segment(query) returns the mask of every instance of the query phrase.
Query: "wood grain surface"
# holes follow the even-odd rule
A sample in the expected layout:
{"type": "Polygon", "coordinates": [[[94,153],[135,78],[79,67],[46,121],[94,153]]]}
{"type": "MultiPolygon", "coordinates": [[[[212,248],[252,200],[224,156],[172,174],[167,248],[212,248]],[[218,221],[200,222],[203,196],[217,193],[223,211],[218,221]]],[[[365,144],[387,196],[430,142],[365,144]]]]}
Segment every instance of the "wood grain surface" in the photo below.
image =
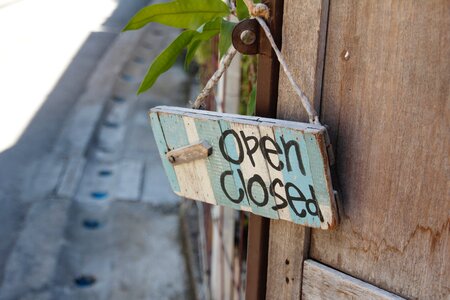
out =
{"type": "Polygon", "coordinates": [[[361,299],[382,300],[398,300],[405,299],[400,297],[343,273],[312,260],[304,260],[303,279],[302,300],[309,300],[322,299],[345,300],[352,299],[357,300],[361,299]]]}
{"type": "Polygon", "coordinates": [[[336,160],[344,214],[339,228],[333,232],[312,231],[310,256],[341,271],[392,292],[413,299],[448,299],[450,292],[449,212],[450,208],[449,176],[450,38],[450,2],[446,0],[414,1],[346,1],[331,1],[326,52],[322,107],[322,121],[330,126],[333,145],[336,151],[336,160]]]}
{"type": "MultiPolygon", "coordinates": [[[[207,158],[210,154],[212,148],[207,142],[203,141],[193,140],[192,143],[190,139],[189,140],[190,145],[170,151],[166,155],[170,162],[174,165],[182,164],[187,162],[191,162],[195,160],[203,159],[207,158]]],[[[188,132],[188,127],[190,123],[185,123],[185,127],[188,132]]],[[[189,137],[189,133],[187,132],[187,133],[189,137]]],[[[195,126],[195,122],[193,125],[195,126]]]]}
{"type": "MultiPolygon", "coordinates": [[[[316,1],[309,0],[305,1],[289,0],[284,0],[282,52],[297,82],[313,103],[314,108],[319,112],[323,67],[323,55],[325,47],[325,41],[328,10],[328,0],[316,1]]],[[[301,295],[302,268],[304,258],[308,255],[309,239],[310,230],[284,221],[271,221],[269,237],[269,254],[266,299],[300,299],[301,295]]],[[[277,114],[278,119],[302,121],[308,121],[307,115],[304,111],[298,98],[284,73],[280,70],[279,91],[277,114]]]]}

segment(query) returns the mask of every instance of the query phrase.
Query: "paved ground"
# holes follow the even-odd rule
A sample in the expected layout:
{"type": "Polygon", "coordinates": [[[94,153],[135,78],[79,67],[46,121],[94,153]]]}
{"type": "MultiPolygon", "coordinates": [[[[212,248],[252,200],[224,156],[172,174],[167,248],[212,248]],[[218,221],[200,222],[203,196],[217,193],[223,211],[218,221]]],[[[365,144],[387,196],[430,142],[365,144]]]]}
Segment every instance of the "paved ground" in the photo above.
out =
{"type": "MultiPolygon", "coordinates": [[[[142,5],[142,1],[120,1],[115,11],[103,23],[102,30],[91,32],[37,112],[32,109],[23,113],[34,116],[13,148],[0,152],[0,299],[180,299],[189,297],[185,264],[180,244],[178,211],[179,199],[171,192],[161,166],[146,115],[149,108],[159,104],[183,105],[186,99],[187,77],[180,67],[170,72],[150,92],[137,98],[134,94],[148,64],[176,33],[163,27],[153,26],[146,30],[118,35],[117,31],[135,10],[142,5]]],[[[40,97],[42,93],[33,93],[33,85],[17,92],[24,97],[40,97]]],[[[24,0],[17,3],[9,2],[0,7],[0,15],[6,9],[27,4],[29,0],[24,0]]],[[[0,98],[12,92],[2,85],[0,98]]],[[[45,0],[37,11],[53,1],[45,0]]],[[[20,110],[7,114],[20,116],[20,110]]],[[[7,76],[1,82],[13,82],[7,76]]],[[[8,128],[8,123],[2,124],[2,129],[8,128]]],[[[66,4],[67,14],[71,7],[66,4]]]]}

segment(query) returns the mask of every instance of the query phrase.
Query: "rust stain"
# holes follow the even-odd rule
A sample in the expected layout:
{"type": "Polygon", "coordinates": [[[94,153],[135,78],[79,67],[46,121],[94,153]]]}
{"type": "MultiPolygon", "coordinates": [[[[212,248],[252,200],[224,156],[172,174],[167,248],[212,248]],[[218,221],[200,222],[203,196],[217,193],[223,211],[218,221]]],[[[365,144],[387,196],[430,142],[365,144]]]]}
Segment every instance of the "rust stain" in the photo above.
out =
{"type": "Polygon", "coordinates": [[[369,240],[365,238],[363,234],[355,230],[353,226],[351,226],[353,235],[354,234],[361,240],[369,243],[369,245],[365,247],[350,247],[351,250],[357,251],[361,251],[365,253],[369,253],[373,255],[377,260],[381,252],[386,251],[401,254],[406,250],[413,239],[420,233],[427,233],[430,237],[431,241],[430,246],[430,252],[434,252],[436,245],[441,238],[443,233],[444,233],[450,229],[450,217],[445,222],[443,222],[439,229],[435,231],[431,228],[418,224],[409,236],[406,241],[403,247],[397,247],[393,245],[388,243],[384,238],[378,242],[373,240],[369,240]],[[383,244],[385,246],[382,248],[383,244]]]}

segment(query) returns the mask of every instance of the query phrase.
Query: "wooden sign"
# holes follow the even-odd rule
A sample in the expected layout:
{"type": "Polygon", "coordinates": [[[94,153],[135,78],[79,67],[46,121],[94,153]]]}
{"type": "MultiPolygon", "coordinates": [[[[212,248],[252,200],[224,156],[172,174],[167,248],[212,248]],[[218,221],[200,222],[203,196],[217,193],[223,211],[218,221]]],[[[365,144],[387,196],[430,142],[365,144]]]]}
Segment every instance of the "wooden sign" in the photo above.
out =
{"type": "Polygon", "coordinates": [[[336,226],[338,220],[334,195],[331,182],[328,158],[326,149],[328,139],[325,127],[318,125],[247,116],[227,114],[173,107],[160,106],[150,110],[151,124],[165,170],[173,190],[176,194],[191,199],[251,212],[255,214],[274,219],[283,219],[314,228],[330,229],[336,226]]]}

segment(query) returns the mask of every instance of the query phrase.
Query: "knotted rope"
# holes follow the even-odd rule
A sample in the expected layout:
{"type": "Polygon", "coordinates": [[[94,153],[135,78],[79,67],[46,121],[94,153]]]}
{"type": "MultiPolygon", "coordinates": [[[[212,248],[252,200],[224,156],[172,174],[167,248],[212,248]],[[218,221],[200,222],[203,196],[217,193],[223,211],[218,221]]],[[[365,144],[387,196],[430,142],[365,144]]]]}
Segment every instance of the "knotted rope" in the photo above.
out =
{"type": "MultiPolygon", "coordinates": [[[[261,3],[255,4],[250,0],[244,0],[251,16],[257,20],[265,33],[278,59],[278,60],[296,93],[299,97],[302,105],[308,115],[310,123],[320,124],[318,115],[308,98],[297,83],[288,67],[286,62],[275,42],[270,30],[265,21],[269,18],[269,10],[266,5],[261,3]]],[[[223,58],[218,69],[210,79],[202,91],[193,103],[192,108],[197,109],[202,107],[203,103],[227,68],[228,68],[237,51],[232,45],[223,58]]]]}

